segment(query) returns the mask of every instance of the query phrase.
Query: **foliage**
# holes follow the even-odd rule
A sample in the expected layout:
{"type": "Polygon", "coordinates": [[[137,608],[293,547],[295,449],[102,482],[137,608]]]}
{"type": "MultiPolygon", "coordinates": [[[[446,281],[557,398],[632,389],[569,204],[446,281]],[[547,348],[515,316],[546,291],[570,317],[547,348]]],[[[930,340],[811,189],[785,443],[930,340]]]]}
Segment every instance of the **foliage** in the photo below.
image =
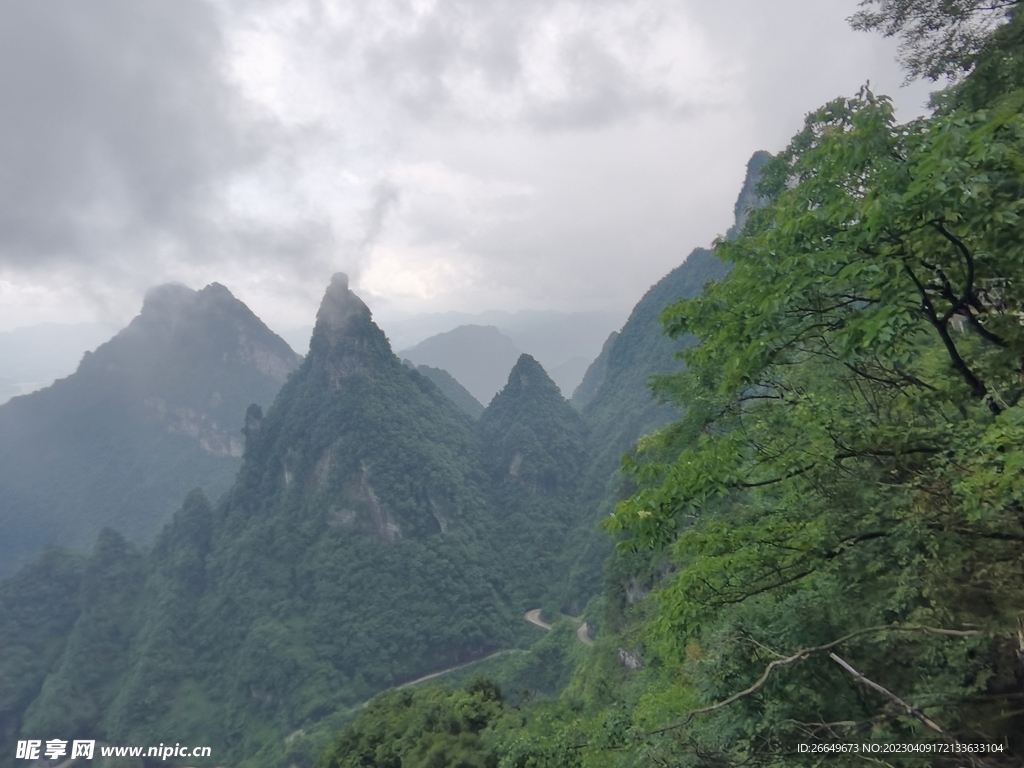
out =
{"type": "MultiPolygon", "coordinates": [[[[652,376],[682,369],[679,353],[695,341],[690,335],[676,340],[665,335],[657,318],[668,303],[698,296],[708,282],[720,279],[728,272],[728,265],[720,262],[708,251],[699,247],[690,253],[684,262],[656,283],[636,305],[620,332],[611,335],[573,396],[572,403],[579,409],[589,431],[589,456],[580,480],[580,517],[565,559],[569,577],[565,604],[573,612],[601,589],[602,568],[610,553],[609,540],[597,532],[595,522],[609,513],[617,500],[632,491],[631,479],[619,473],[621,455],[632,450],[639,439],[673,420],[680,414],[673,404],[651,394],[649,384],[652,376]]],[[[769,154],[755,151],[747,165],[745,180],[734,208],[735,221],[725,236],[732,238],[745,222],[750,210],[762,203],[755,186],[769,154]]]]}
{"type": "Polygon", "coordinates": [[[537,361],[528,355],[522,355],[510,372],[507,385],[496,395],[479,420],[477,431],[480,438],[482,467],[489,480],[487,485],[492,507],[497,511],[492,535],[502,543],[506,590],[519,611],[539,606],[549,594],[557,594],[563,578],[560,559],[578,517],[579,474],[588,456],[584,423],[537,361]]]}
{"type": "MultiPolygon", "coordinates": [[[[199,490],[192,492],[146,556],[109,533],[91,559],[66,578],[71,596],[52,622],[44,620],[45,607],[25,608],[18,597],[24,578],[12,582],[10,611],[0,608],[0,635],[12,641],[12,688],[4,691],[5,730],[11,739],[49,727],[121,744],[161,742],[171,730],[217,747],[213,761],[265,765],[287,761],[308,767],[322,734],[317,722],[338,723],[375,692],[506,649],[532,632],[520,615],[559,581],[557,561],[576,511],[573,496],[585,453],[582,421],[536,362],[525,357],[478,427],[426,377],[400,364],[363,304],[341,285],[331,285],[307,357],[266,414],[256,406],[246,412],[244,461],[233,488],[214,506],[199,490]],[[44,630],[46,654],[33,664],[21,665],[30,627],[44,630]],[[517,456],[517,471],[508,477],[494,472],[517,456]]],[[[524,691],[550,692],[563,685],[572,661],[552,639],[510,665],[507,677],[524,691]]],[[[51,564],[58,579],[64,559],[51,564]]]]}
{"type": "Polygon", "coordinates": [[[397,689],[377,697],[354,722],[343,730],[317,762],[318,768],[390,768],[397,766],[412,768],[497,768],[498,756],[489,734],[506,712],[500,689],[485,679],[477,679],[461,690],[449,692],[439,687],[397,689]]]}
{"type": "MultiPolygon", "coordinates": [[[[66,639],[80,612],[80,597],[83,567],[82,558],[52,548],[46,550],[11,578],[0,582],[0,659],[0,745],[10,745],[19,731],[24,710],[38,695],[46,675],[63,651],[66,639]]],[[[6,765],[13,755],[9,749],[0,753],[0,765],[6,765]]]]}
{"type": "MultiPolygon", "coordinates": [[[[248,412],[244,464],[232,491],[216,505],[193,493],[146,558],[108,533],[91,559],[49,554],[38,586],[21,577],[0,589],[0,638],[14,649],[0,703],[5,737],[58,726],[124,741],[159,741],[170,726],[223,745],[219,763],[310,766],[329,729],[342,729],[320,758],[322,768],[352,765],[581,766],[817,765],[798,743],[987,741],[1002,746],[986,765],[1020,765],[1022,751],[1024,576],[1024,248],[1020,234],[1024,163],[1019,16],[1016,11],[969,63],[971,75],[937,100],[933,116],[897,125],[888,99],[864,91],[820,108],[744,197],[763,206],[711,254],[697,253],[651,292],[606,350],[604,374],[577,416],[534,360],[525,357],[475,426],[425,375],[403,368],[360,302],[333,283],[305,361],[267,413],[248,412]],[[550,613],[581,598],[603,552],[597,537],[578,534],[619,495],[618,454],[645,430],[660,426],[623,461],[628,497],[605,522],[621,545],[606,567],[607,592],[585,609],[599,631],[593,649],[576,642],[573,625],[563,621],[529,650],[507,650],[524,631],[518,612],[535,599],[550,613]],[[457,690],[410,685],[361,701],[426,673],[479,659],[503,688],[481,681],[457,690]],[[31,587],[56,598],[59,609],[49,618],[23,603],[31,587]],[[660,317],[674,339],[651,339],[657,312],[673,301],[660,317]],[[43,638],[39,662],[27,661],[34,630],[43,638]],[[642,389],[655,371],[658,403],[642,389]]],[[[895,755],[890,765],[921,764],[895,755]]]]}
{"type": "Polygon", "coordinates": [[[777,755],[789,765],[797,742],[871,732],[872,738],[911,741],[946,738],[987,739],[1019,754],[1024,720],[1006,707],[1022,693],[1016,651],[1017,621],[1024,612],[1024,533],[1018,472],[1021,454],[1024,250],[1020,236],[1024,143],[1019,90],[976,112],[951,110],[901,126],[894,122],[890,102],[865,90],[856,98],[837,100],[809,116],[806,127],[765,170],[761,190],[769,199],[737,240],[716,247],[733,271],[698,299],[679,302],[662,315],[669,332],[696,334],[702,343],[686,353],[688,372],[661,378],[656,389],[688,408],[684,419],[645,442],[632,470],[642,488],[608,520],[608,529],[629,535],[623,546],[662,548],[674,563],[655,591],[657,609],[644,640],[645,654],[680,673],[700,704],[666,731],[693,751],[771,764],[777,755]],[[870,691],[840,660],[890,692],[870,691]]]}
{"type": "Polygon", "coordinates": [[[484,410],[484,406],[448,372],[442,369],[423,365],[415,366],[416,371],[432,381],[448,398],[472,418],[478,418],[484,410]]]}
{"type": "Polygon", "coordinates": [[[652,396],[648,388],[648,381],[652,375],[682,368],[675,355],[693,339],[673,340],[663,334],[658,322],[658,314],[667,304],[680,298],[697,296],[708,281],[721,278],[728,270],[705,249],[696,249],[684,261],[650,289],[632,311],[621,331],[611,337],[574,395],[572,402],[580,411],[588,431],[589,454],[579,480],[579,516],[564,566],[569,572],[568,587],[563,602],[574,613],[601,588],[601,569],[610,552],[608,539],[596,532],[595,523],[610,510],[622,491],[622,479],[617,472],[622,454],[630,450],[639,438],[671,421],[679,414],[672,406],[652,396]]]}
{"type": "MultiPolygon", "coordinates": [[[[92,555],[84,565],[80,585],[80,611],[59,656],[37,695],[25,710],[21,730],[23,738],[54,738],[48,734],[66,734],[70,738],[85,738],[103,717],[122,681],[134,627],[134,614],[146,576],[146,563],[141,553],[116,532],[106,528],[98,538],[92,555]]],[[[47,606],[38,605],[34,610],[45,613],[47,606]]]]}
{"type": "Polygon", "coordinates": [[[935,81],[945,77],[956,80],[971,69],[993,33],[1012,10],[1020,6],[1020,0],[862,0],[860,5],[865,8],[852,16],[850,22],[854,29],[882,31],[887,37],[897,36],[901,38],[900,50],[901,60],[908,72],[908,79],[923,76],[935,81]]]}
{"type": "MultiPolygon", "coordinates": [[[[715,249],[733,270],[701,296],[674,304],[662,317],[673,335],[701,338],[686,354],[687,369],[659,378],[655,391],[682,411],[684,417],[644,440],[625,464],[636,492],[606,522],[623,544],[609,565],[602,635],[557,702],[529,702],[508,718],[501,746],[502,766],[812,765],[821,759],[796,752],[798,743],[987,741],[1004,750],[973,764],[1018,765],[1023,751],[1019,622],[1024,611],[1022,372],[1024,329],[1020,292],[1024,258],[1019,232],[1022,168],[1021,101],[1013,75],[1017,52],[1004,48],[1003,68],[982,64],[1016,34],[1013,24],[997,31],[970,78],[942,98],[933,117],[898,126],[888,101],[866,91],[815,112],[787,150],[768,165],[760,190],[768,205],[752,215],[740,237],[715,249]]],[[[896,755],[886,764],[920,764],[896,755]]],[[[929,764],[963,764],[958,755],[929,764]]],[[[836,765],[862,761],[833,756],[836,765]]]]}

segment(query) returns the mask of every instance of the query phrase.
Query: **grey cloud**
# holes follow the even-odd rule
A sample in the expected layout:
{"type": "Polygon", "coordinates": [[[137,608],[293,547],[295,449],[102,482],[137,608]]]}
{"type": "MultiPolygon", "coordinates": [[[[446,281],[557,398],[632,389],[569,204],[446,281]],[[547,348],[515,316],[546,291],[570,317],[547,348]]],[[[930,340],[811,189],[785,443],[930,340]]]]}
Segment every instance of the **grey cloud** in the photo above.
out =
{"type": "Polygon", "coordinates": [[[396,208],[400,200],[400,188],[392,182],[383,181],[375,185],[372,194],[372,204],[366,215],[366,231],[360,246],[365,250],[376,243],[382,233],[388,214],[396,208]]]}
{"type": "MultiPolygon", "coordinates": [[[[398,104],[414,119],[421,121],[517,122],[541,130],[596,128],[652,113],[673,118],[686,117],[702,106],[699,99],[681,96],[663,83],[655,82],[612,54],[609,43],[584,22],[558,40],[549,40],[553,74],[565,83],[564,93],[546,93],[529,79],[533,43],[546,38],[552,13],[563,13],[567,18],[591,19],[602,13],[623,11],[641,15],[664,4],[641,5],[623,0],[560,1],[522,0],[441,0],[419,15],[408,0],[365,4],[349,25],[336,30],[332,49],[350,58],[355,48],[364,75],[377,86],[374,90],[398,104]],[[494,99],[520,100],[514,115],[491,115],[477,103],[461,103],[459,90],[472,82],[494,99]]],[[[637,30],[616,30],[616,34],[640,51],[645,47],[644,35],[656,33],[657,25],[651,21],[637,30]]]]}
{"type": "Polygon", "coordinates": [[[686,117],[698,110],[697,103],[681,104],[663,89],[642,85],[594,40],[585,36],[579,36],[563,47],[559,59],[572,85],[569,95],[556,100],[536,101],[529,104],[526,111],[528,121],[539,128],[548,130],[571,129],[602,126],[652,112],[669,116],[686,117]]]}
{"type": "Polygon", "coordinates": [[[241,106],[221,77],[222,37],[214,7],[200,0],[91,0],[87,3],[58,0],[54,2],[13,2],[0,5],[0,166],[0,266],[31,268],[62,261],[107,258],[112,248],[134,245],[157,234],[181,238],[184,233],[204,227],[215,179],[254,158],[257,148],[242,132],[241,106]]]}
{"type": "Polygon", "coordinates": [[[745,162],[754,149],[783,147],[806,110],[888,72],[899,83],[891,52],[849,32],[844,22],[857,0],[834,3],[677,0],[221,0],[16,0],[0,4],[0,297],[0,324],[18,325],[18,312],[53,320],[78,301],[77,319],[96,316],[116,321],[134,311],[145,287],[174,278],[197,288],[213,279],[228,285],[267,318],[298,325],[312,315],[331,273],[344,270],[397,312],[430,308],[627,307],[692,248],[724,232],[745,162]]]}

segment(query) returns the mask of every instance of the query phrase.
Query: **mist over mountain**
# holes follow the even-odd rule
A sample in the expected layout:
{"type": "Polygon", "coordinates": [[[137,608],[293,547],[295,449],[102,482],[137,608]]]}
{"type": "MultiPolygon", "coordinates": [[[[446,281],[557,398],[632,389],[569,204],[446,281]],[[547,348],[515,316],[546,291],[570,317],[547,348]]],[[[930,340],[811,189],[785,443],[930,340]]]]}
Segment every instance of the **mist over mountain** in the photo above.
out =
{"type": "Polygon", "coordinates": [[[490,311],[474,315],[455,312],[424,316],[392,324],[389,328],[396,329],[398,339],[416,339],[416,344],[401,354],[416,362],[447,370],[485,404],[502,385],[521,350],[540,362],[566,398],[575,390],[593,359],[597,356],[606,337],[621,322],[618,314],[607,312],[577,312],[573,313],[528,311],[514,313],[490,311]],[[489,327],[499,332],[504,339],[490,331],[459,329],[489,327]],[[444,331],[429,335],[424,330],[443,327],[444,331]],[[468,320],[477,321],[461,324],[449,330],[450,323],[468,320]]]}
{"type": "Polygon", "coordinates": [[[493,326],[465,325],[450,331],[430,337],[411,348],[401,351],[400,355],[417,365],[426,365],[446,370],[481,403],[487,404],[506,382],[509,372],[522,352],[510,338],[493,326]]]}
{"type": "Polygon", "coordinates": [[[215,283],[197,292],[174,283],[151,290],[138,317],[112,339],[84,356],[75,373],[40,391],[14,399],[0,407],[0,555],[0,571],[8,571],[29,554],[50,543],[88,548],[103,527],[115,527],[131,540],[147,541],[168,521],[187,490],[199,486],[215,497],[227,488],[239,466],[244,441],[240,432],[249,403],[269,403],[300,358],[224,287],[215,283]]]}
{"type": "Polygon", "coordinates": [[[563,395],[568,398],[579,382],[585,369],[579,372],[580,378],[575,377],[581,358],[588,363],[596,357],[609,333],[620,327],[624,318],[621,313],[602,312],[547,313],[540,312],[520,312],[502,322],[496,320],[493,324],[503,331],[521,348],[541,363],[562,391],[563,395]],[[560,368],[573,371],[572,379],[563,384],[554,373],[560,368]]]}
{"type": "Polygon", "coordinates": [[[852,768],[872,761],[896,768],[1024,768],[1024,2],[681,3],[370,3],[102,2],[0,5],[5,112],[0,115],[0,328],[0,403],[0,768],[852,768]],[[20,324],[30,318],[133,317],[126,329],[20,324]],[[430,307],[620,310],[414,313],[430,307]],[[238,288],[278,329],[273,330],[214,279],[238,288]]]}
{"type": "MultiPolygon", "coordinates": [[[[49,549],[0,588],[0,632],[8,651],[0,660],[0,729],[4,734],[86,732],[112,742],[158,742],[169,729],[222,747],[221,755],[275,764],[284,759],[285,736],[398,683],[512,646],[524,611],[542,602],[559,609],[567,538],[579,523],[578,484],[587,455],[586,426],[538,362],[521,354],[501,390],[476,422],[431,380],[440,376],[403,365],[343,275],[335,275],[321,305],[308,354],[266,411],[253,404],[246,411],[244,458],[232,488],[215,505],[199,490],[189,493],[148,554],[111,529],[101,532],[90,556],[49,549]]],[[[181,301],[186,295],[176,288],[158,291],[143,313],[149,321],[155,304],[181,301]]],[[[289,749],[310,749],[300,738],[289,749]]]]}
{"type": "Polygon", "coordinates": [[[512,312],[497,310],[488,310],[480,313],[450,312],[421,314],[398,320],[380,321],[381,325],[395,349],[409,348],[430,337],[464,325],[488,325],[496,327],[545,366],[558,364],[575,354],[594,358],[608,332],[621,325],[624,318],[623,313],[602,311],[580,312],[568,312],[552,310],[523,310],[512,312]]]}
{"type": "Polygon", "coordinates": [[[53,383],[56,379],[65,377],[74,372],[86,351],[92,350],[112,337],[118,329],[102,323],[65,324],[55,323],[43,323],[0,333],[0,406],[14,396],[30,393],[53,383]]]}

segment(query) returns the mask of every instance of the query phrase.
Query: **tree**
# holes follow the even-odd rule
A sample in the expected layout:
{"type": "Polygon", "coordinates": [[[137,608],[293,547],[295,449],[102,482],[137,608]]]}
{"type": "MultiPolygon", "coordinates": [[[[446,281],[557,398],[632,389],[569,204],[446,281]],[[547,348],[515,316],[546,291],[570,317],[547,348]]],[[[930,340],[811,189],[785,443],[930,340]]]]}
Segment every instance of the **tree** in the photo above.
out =
{"type": "Polygon", "coordinates": [[[880,31],[888,37],[897,36],[901,39],[900,52],[901,60],[908,70],[908,79],[920,77],[936,80],[946,77],[956,81],[971,70],[977,57],[994,32],[1020,4],[1020,0],[862,0],[860,5],[865,8],[852,16],[850,22],[854,29],[866,31],[880,31]]]}

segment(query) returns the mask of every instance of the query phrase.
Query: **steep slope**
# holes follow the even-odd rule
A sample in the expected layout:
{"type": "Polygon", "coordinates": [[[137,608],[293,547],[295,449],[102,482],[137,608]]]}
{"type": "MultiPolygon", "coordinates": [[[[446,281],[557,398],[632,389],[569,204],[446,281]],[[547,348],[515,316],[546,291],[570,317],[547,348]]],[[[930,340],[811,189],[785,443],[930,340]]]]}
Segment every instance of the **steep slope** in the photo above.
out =
{"type": "MultiPolygon", "coordinates": [[[[28,666],[0,717],[21,733],[85,733],[115,743],[159,743],[170,731],[214,747],[217,765],[248,760],[263,765],[284,763],[285,735],[384,688],[486,654],[509,643],[516,615],[507,609],[494,584],[501,576],[496,550],[487,543],[495,525],[484,495],[473,423],[428,378],[402,365],[343,275],[337,275],[324,295],[308,355],[265,415],[257,405],[247,412],[244,462],[233,487],[215,507],[198,490],[189,495],[140,567],[115,533],[104,533],[102,567],[92,557],[79,570],[78,617],[41,683],[38,666],[28,666]],[[86,587],[92,571],[104,583],[113,572],[125,574],[115,586],[99,590],[86,587]],[[87,707],[67,706],[68,701],[88,689],[87,707]],[[97,649],[92,665],[81,663],[82,652],[97,649]]],[[[6,627],[0,590],[0,636],[24,637],[28,621],[17,609],[6,627]]],[[[68,624],[66,608],[58,622],[68,624]]]]}
{"type": "Polygon", "coordinates": [[[148,540],[167,521],[187,490],[201,485],[214,497],[226,489],[239,466],[242,447],[240,429],[249,403],[269,403],[300,358],[243,304],[217,283],[196,292],[180,285],[164,285],[149,292],[139,316],[112,339],[84,357],[75,373],[43,390],[14,399],[0,407],[0,561],[1,574],[47,543],[89,547],[100,529],[108,525],[137,541],[148,540]]]}
{"type": "Polygon", "coordinates": [[[501,388],[521,352],[509,338],[493,326],[465,325],[448,332],[433,336],[399,354],[417,365],[426,365],[446,370],[481,403],[487,404],[501,388]]]}
{"type": "MultiPolygon", "coordinates": [[[[684,364],[676,355],[693,342],[692,338],[671,339],[665,335],[658,319],[662,310],[679,299],[697,297],[709,281],[721,280],[730,268],[706,249],[696,248],[681,264],[652,286],[637,304],[620,331],[611,335],[574,394],[571,402],[580,411],[589,430],[592,449],[590,460],[583,472],[580,527],[573,539],[575,552],[569,556],[574,560],[567,601],[578,602],[600,590],[602,566],[609,552],[608,539],[594,530],[594,521],[606,515],[619,496],[620,479],[617,472],[622,454],[630,450],[640,438],[678,417],[678,412],[654,399],[648,387],[651,376],[679,370],[684,364]]],[[[743,226],[749,209],[762,203],[756,192],[760,171],[770,157],[767,152],[756,152],[748,162],[745,180],[734,209],[735,220],[727,235],[732,238],[743,226]]]]}
{"type": "Polygon", "coordinates": [[[442,369],[424,365],[415,366],[416,371],[432,381],[446,396],[462,410],[473,418],[478,418],[484,410],[484,406],[448,372],[442,369]]]}
{"type": "Polygon", "coordinates": [[[559,556],[566,547],[566,538],[575,519],[580,473],[586,462],[586,434],[582,419],[561,395],[558,388],[535,359],[524,353],[510,372],[507,384],[494,398],[478,421],[484,468],[489,477],[493,507],[500,512],[495,525],[496,537],[502,544],[506,583],[519,608],[533,607],[559,588],[557,583],[563,576],[558,570],[559,556]]]}
{"type": "MultiPolygon", "coordinates": [[[[655,402],[648,388],[650,376],[677,370],[683,365],[676,355],[693,341],[689,339],[672,340],[665,335],[658,318],[663,309],[677,300],[699,296],[706,282],[720,280],[728,271],[728,265],[721,263],[708,249],[696,248],[684,261],[648,290],[635,307],[621,330],[610,336],[573,395],[572,402],[582,413],[598,447],[591,470],[594,482],[606,477],[617,468],[619,456],[633,445],[639,438],[676,417],[672,410],[655,402]]],[[[756,192],[760,171],[771,156],[766,152],[758,151],[748,161],[744,183],[734,207],[734,222],[726,237],[734,237],[745,223],[748,211],[763,202],[756,192]]]]}
{"type": "Polygon", "coordinates": [[[591,471],[606,479],[617,468],[620,455],[631,447],[641,437],[678,416],[671,409],[656,402],[647,386],[652,375],[678,370],[683,363],[675,356],[691,342],[687,339],[672,340],[663,333],[658,317],[664,308],[677,300],[698,296],[706,283],[723,277],[729,269],[708,250],[696,248],[684,262],[651,287],[638,303],[618,335],[607,345],[586,375],[574,399],[590,429],[595,446],[594,464],[591,471]]]}

